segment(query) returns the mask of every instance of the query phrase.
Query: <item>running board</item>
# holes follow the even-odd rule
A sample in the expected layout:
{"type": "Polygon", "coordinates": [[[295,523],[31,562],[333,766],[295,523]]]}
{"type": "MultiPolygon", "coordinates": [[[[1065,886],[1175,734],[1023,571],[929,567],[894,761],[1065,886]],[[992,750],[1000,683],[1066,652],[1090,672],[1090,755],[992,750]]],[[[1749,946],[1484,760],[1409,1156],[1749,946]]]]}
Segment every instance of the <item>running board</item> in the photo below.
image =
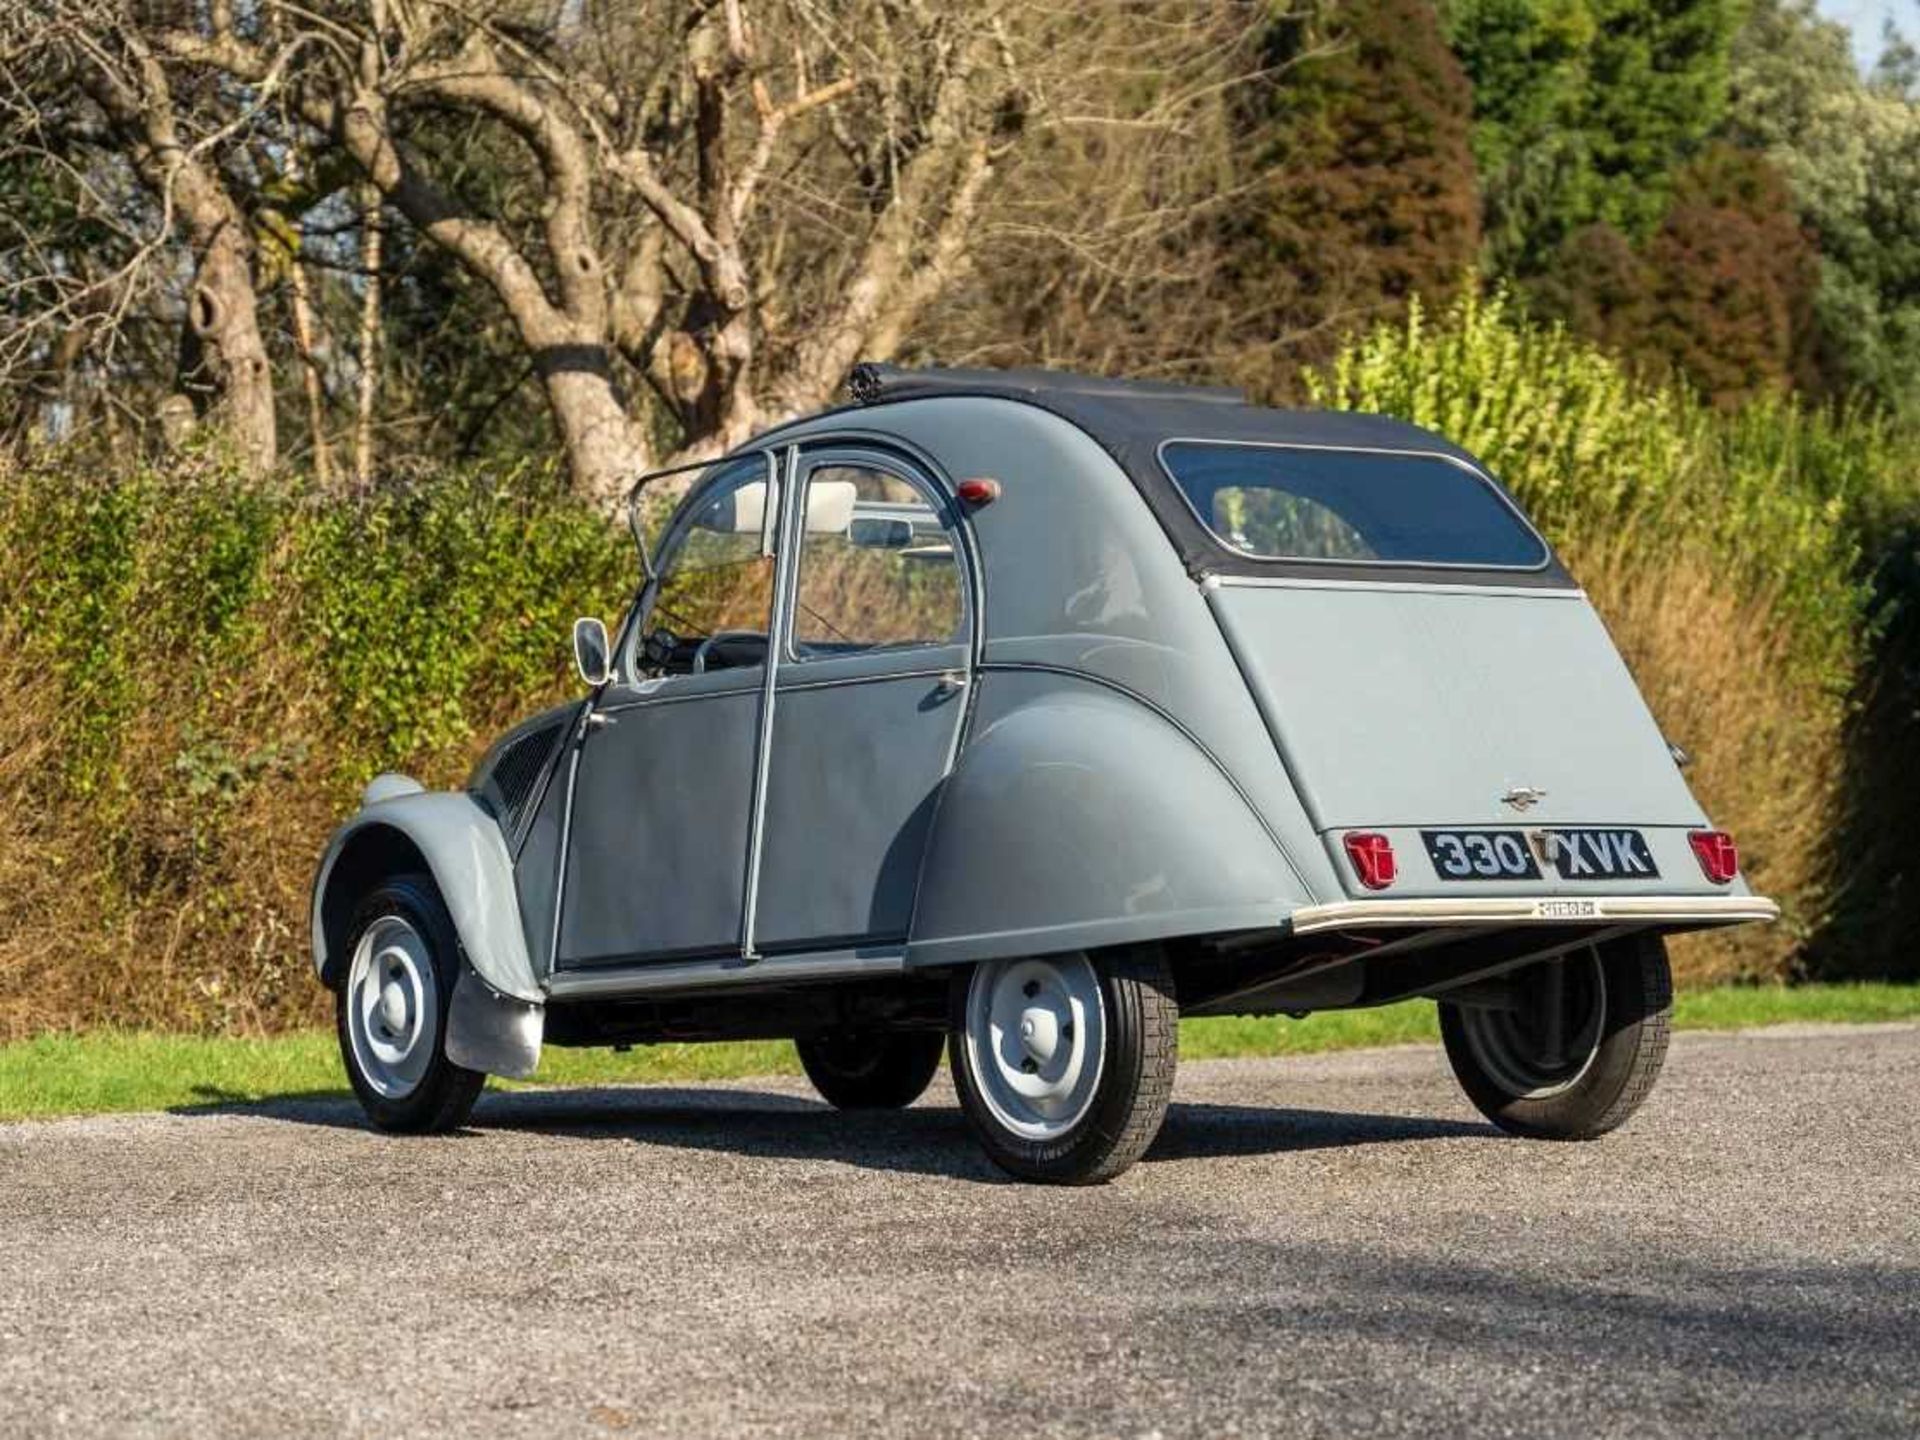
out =
{"type": "Polygon", "coordinates": [[[1561,896],[1537,897],[1484,897],[1359,900],[1298,907],[1290,918],[1291,934],[1303,935],[1335,930],[1381,927],[1418,927],[1599,924],[1628,922],[1640,926],[1655,924],[1724,925],[1777,920],[1780,912],[1774,901],[1759,896],[1561,896]]]}
{"type": "Polygon", "coordinates": [[[563,1000],[618,997],[673,991],[688,991],[721,987],[774,986],[793,983],[898,975],[905,972],[905,948],[899,946],[770,956],[749,960],[739,956],[691,962],[663,962],[562,971],[548,978],[548,999],[563,1000]]]}

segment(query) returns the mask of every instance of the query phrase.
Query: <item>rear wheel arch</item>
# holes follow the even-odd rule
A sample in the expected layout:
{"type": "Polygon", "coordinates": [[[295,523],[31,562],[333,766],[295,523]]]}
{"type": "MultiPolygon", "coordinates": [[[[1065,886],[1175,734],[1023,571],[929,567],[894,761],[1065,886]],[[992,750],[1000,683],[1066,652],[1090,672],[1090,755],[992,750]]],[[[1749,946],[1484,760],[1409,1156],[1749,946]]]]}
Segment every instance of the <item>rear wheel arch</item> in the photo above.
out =
{"type": "Polygon", "coordinates": [[[1311,897],[1293,859],[1216,757],[1171,718],[1125,690],[1091,678],[1048,673],[1054,692],[1023,698],[975,730],[942,787],[920,873],[910,948],[912,964],[952,963],[1051,950],[1095,948],[1218,930],[1271,927],[1311,897]]]}

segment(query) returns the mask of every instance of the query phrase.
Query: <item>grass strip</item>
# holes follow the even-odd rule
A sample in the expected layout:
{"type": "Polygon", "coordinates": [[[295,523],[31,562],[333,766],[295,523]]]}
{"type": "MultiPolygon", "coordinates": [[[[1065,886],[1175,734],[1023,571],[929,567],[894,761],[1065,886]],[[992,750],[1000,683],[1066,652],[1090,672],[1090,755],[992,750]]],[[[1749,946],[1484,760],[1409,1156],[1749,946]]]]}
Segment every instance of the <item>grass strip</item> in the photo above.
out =
{"type": "MultiPolygon", "coordinates": [[[[245,1104],[267,1100],[344,1095],[347,1091],[331,1031],[309,1031],[267,1038],[206,1037],[139,1032],[102,1031],[46,1036],[0,1046],[0,1120],[245,1104]]],[[[1189,1059],[1308,1054],[1333,1050],[1434,1041],[1437,1037],[1436,1008],[1428,1001],[1410,1001],[1377,1009],[1322,1013],[1297,1022],[1283,1017],[1195,1019],[1182,1022],[1182,1056],[1189,1059]]],[[[1860,1023],[1920,1019],[1920,985],[1824,984],[1765,988],[1731,987],[1684,993],[1676,1001],[1675,1022],[1682,1029],[1733,1030],[1793,1023],[1860,1023]]],[[[701,1045],[667,1044],[625,1052],[548,1049],[533,1080],[495,1084],[592,1085],[722,1080],[799,1073],[793,1046],[782,1041],[701,1045]]]]}

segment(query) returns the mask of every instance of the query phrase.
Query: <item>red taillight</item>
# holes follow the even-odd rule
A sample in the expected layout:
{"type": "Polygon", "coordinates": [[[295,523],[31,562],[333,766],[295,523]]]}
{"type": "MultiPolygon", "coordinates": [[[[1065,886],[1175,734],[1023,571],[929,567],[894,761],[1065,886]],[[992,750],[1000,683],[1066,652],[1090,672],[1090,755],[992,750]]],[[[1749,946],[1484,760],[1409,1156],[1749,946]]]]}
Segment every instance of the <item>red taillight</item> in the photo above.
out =
{"type": "Polygon", "coordinates": [[[971,507],[978,508],[991,503],[1001,495],[1001,486],[998,480],[985,477],[975,477],[961,480],[956,487],[956,492],[961,501],[971,507]]]}
{"type": "Polygon", "coordinates": [[[1393,883],[1396,877],[1396,863],[1389,838],[1383,834],[1367,832],[1348,833],[1344,838],[1344,846],[1355,871],[1363,886],[1375,890],[1385,889],[1393,883]]]}
{"type": "Polygon", "coordinates": [[[1722,831],[1697,831],[1689,833],[1689,841],[1707,879],[1714,884],[1729,884],[1740,870],[1737,848],[1732,836],[1722,831]]]}

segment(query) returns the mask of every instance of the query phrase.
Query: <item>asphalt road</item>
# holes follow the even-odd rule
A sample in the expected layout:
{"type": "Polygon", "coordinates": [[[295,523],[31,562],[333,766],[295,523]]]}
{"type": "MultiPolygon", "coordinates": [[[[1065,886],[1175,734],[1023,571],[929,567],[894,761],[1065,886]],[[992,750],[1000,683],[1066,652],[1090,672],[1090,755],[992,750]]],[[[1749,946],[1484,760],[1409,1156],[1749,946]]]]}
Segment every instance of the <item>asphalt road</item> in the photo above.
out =
{"type": "Polygon", "coordinates": [[[1158,1148],[1118,1183],[1087,1192],[1007,1184],[976,1155],[945,1086],[900,1116],[835,1116],[793,1085],[489,1095],[469,1135],[416,1142],[374,1137],[337,1101],[0,1127],[0,1435],[59,1433],[596,1435],[658,1433],[1116,1434],[1916,1434],[1920,1419],[1920,1026],[1681,1036],[1650,1106],[1628,1130],[1594,1146],[1504,1140],[1468,1110],[1434,1049],[1187,1065],[1158,1148]]]}

